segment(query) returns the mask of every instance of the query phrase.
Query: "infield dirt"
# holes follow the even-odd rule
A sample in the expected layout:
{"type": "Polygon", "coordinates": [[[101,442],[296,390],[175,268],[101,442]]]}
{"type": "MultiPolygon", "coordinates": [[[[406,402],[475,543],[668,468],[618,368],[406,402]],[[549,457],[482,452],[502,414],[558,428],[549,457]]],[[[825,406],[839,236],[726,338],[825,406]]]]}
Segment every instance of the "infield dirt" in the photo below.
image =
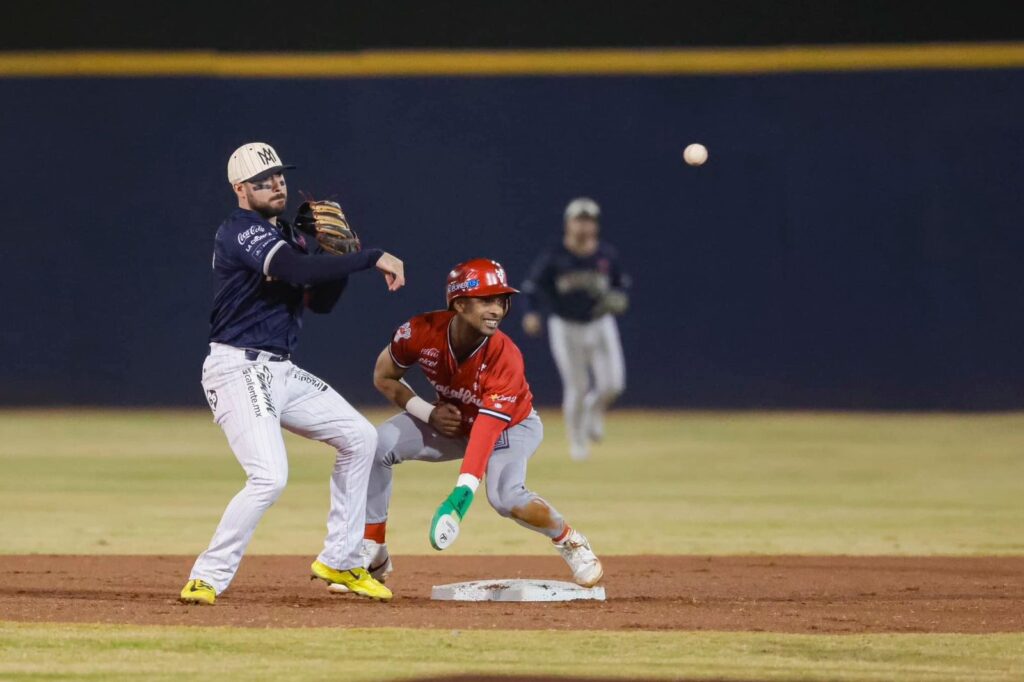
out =
{"type": "Polygon", "coordinates": [[[329,593],[322,582],[307,579],[311,557],[253,556],[245,558],[236,580],[213,607],[185,606],[176,600],[194,558],[181,556],[0,555],[0,620],[16,621],[272,627],[411,627],[465,629],[715,630],[805,633],[987,633],[1024,631],[1024,557],[767,557],[612,556],[605,559],[608,601],[560,603],[459,603],[430,601],[430,589],[435,584],[494,578],[570,579],[565,566],[558,557],[502,556],[395,556],[396,571],[388,583],[397,596],[387,604],[329,593]]]}

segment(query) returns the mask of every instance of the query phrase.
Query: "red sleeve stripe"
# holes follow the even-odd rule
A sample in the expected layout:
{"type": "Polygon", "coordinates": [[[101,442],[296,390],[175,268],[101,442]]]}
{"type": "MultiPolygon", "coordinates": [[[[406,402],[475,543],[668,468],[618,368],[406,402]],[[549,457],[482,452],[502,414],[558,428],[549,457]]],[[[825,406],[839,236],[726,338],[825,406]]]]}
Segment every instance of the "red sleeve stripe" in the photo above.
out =
{"type": "Polygon", "coordinates": [[[407,369],[412,366],[415,362],[407,364],[404,364],[398,361],[394,354],[392,349],[390,345],[388,347],[390,357],[395,364],[403,369],[407,369]]]}
{"type": "Polygon", "coordinates": [[[509,415],[483,408],[479,408],[478,411],[479,413],[494,417],[507,422],[511,422],[513,418],[509,415]]]}

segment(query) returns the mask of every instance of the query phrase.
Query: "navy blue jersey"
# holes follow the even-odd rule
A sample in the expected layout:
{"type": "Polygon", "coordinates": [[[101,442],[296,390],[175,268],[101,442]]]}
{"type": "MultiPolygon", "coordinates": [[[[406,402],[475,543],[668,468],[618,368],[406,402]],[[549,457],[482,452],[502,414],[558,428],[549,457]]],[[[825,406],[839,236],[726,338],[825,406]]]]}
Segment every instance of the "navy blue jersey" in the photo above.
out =
{"type": "Polygon", "coordinates": [[[277,227],[254,211],[238,208],[218,227],[215,238],[213,262],[216,289],[211,316],[211,341],[233,346],[271,351],[277,353],[291,353],[296,346],[304,304],[305,288],[268,277],[267,267],[273,254],[282,248],[294,248],[304,253],[308,252],[306,238],[279,218],[277,227]]]}
{"type": "Polygon", "coordinates": [[[613,247],[601,242],[593,256],[580,257],[573,254],[561,243],[543,252],[535,262],[521,289],[526,296],[528,309],[541,309],[568,320],[586,322],[595,318],[595,308],[603,296],[611,290],[625,291],[629,286],[629,278],[621,269],[617,252],[613,247]]]}

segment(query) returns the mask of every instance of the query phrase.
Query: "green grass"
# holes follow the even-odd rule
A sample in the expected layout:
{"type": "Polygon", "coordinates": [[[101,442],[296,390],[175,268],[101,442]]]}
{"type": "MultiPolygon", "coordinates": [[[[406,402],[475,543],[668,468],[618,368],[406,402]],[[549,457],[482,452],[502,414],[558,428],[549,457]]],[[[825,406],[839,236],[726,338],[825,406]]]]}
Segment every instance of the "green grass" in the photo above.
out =
{"type": "MultiPolygon", "coordinates": [[[[589,535],[601,554],[678,553],[1022,554],[1024,518],[1020,484],[1024,476],[1024,415],[875,415],[848,414],[613,412],[608,428],[609,438],[584,465],[568,461],[559,414],[545,411],[547,438],[530,465],[529,483],[589,535]]],[[[157,411],[0,411],[0,518],[0,551],[7,553],[197,553],[205,547],[223,508],[245,480],[221,433],[205,412],[157,411]]],[[[322,542],[332,452],[325,446],[289,436],[291,476],[288,490],[266,516],[249,550],[254,553],[313,554],[322,542]]],[[[389,540],[394,554],[427,553],[426,528],[433,510],[454,483],[458,465],[413,463],[398,466],[389,540]]],[[[548,550],[538,537],[495,515],[481,499],[467,520],[456,553],[543,553],[548,550]]],[[[370,419],[379,423],[389,413],[373,412],[370,419]]]]}
{"type": "MultiPolygon", "coordinates": [[[[1024,478],[1024,415],[910,415],[617,412],[609,422],[609,438],[584,465],[568,461],[558,413],[546,411],[547,440],[531,464],[529,482],[589,535],[601,554],[694,553],[1024,554],[1024,508],[1019,484],[1024,478]]],[[[754,633],[481,631],[179,628],[0,623],[0,679],[227,679],[380,680],[464,672],[676,678],[879,680],[1024,679],[1024,634],[816,636],[754,633]]],[[[0,551],[8,553],[196,553],[204,548],[225,504],[244,481],[220,431],[203,411],[0,411],[0,551]]],[[[314,554],[322,542],[332,452],[323,446],[289,436],[291,485],[257,531],[250,553],[314,554]]],[[[389,543],[396,554],[427,553],[426,525],[435,506],[454,482],[458,464],[407,463],[398,468],[389,543]]],[[[481,500],[467,520],[455,553],[541,553],[548,551],[541,539],[494,515],[481,500]]],[[[370,414],[379,423],[388,413],[370,414]]]]}
{"type": "Polygon", "coordinates": [[[601,676],[627,678],[706,678],[804,680],[1019,680],[1024,673],[1024,634],[974,636],[926,635],[813,636],[748,633],[480,631],[285,629],[174,628],[70,625],[57,627],[0,623],[0,676],[4,679],[114,680],[119,679],[174,680],[186,678],[268,680],[286,679],[363,681],[463,673],[601,676]]]}

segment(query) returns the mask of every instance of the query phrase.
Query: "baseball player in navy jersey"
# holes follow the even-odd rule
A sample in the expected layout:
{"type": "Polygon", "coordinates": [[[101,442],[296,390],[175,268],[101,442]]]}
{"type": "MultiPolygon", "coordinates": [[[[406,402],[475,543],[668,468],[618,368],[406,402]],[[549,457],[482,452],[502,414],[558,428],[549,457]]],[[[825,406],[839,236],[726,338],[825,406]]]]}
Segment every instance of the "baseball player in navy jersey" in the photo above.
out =
{"type": "Polygon", "coordinates": [[[562,242],[539,255],[522,287],[527,303],[527,311],[523,319],[524,332],[537,337],[542,329],[541,311],[547,312],[550,346],[563,383],[563,410],[572,460],[584,460],[589,457],[590,443],[603,437],[605,411],[625,388],[625,364],[615,317],[625,312],[628,306],[629,277],[621,270],[616,249],[599,240],[600,207],[591,198],[582,197],[571,200],[564,212],[565,230],[562,242]]]}
{"type": "Polygon", "coordinates": [[[404,286],[404,263],[379,249],[365,249],[342,255],[326,255],[316,239],[308,238],[280,217],[288,198],[284,170],[295,167],[284,164],[270,144],[250,143],[239,147],[230,157],[227,175],[239,205],[216,230],[213,260],[216,289],[211,317],[210,349],[202,370],[202,384],[215,420],[223,429],[233,452],[248,477],[243,488],[228,505],[207,549],[196,560],[180,599],[188,603],[211,604],[229,586],[260,518],[284,490],[289,469],[281,428],[330,445],[337,452],[330,484],[330,504],[324,548],[312,565],[312,575],[336,586],[334,591],[346,591],[381,601],[391,599],[391,592],[361,568],[360,546],[363,535],[368,479],[377,442],[376,428],[324,381],[293,364],[290,357],[295,348],[304,308],[316,313],[329,313],[343,292],[350,274],[374,268],[382,272],[391,292],[404,286]]]}

